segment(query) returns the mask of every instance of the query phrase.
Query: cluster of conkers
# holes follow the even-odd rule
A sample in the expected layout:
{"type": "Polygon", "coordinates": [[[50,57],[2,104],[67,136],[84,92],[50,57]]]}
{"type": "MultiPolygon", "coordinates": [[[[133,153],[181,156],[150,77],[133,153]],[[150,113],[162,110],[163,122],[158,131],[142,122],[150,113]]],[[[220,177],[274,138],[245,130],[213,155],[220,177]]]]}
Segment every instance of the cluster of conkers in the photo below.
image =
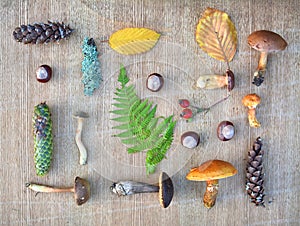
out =
{"type": "MultiPolygon", "coordinates": [[[[234,137],[235,133],[235,128],[232,122],[228,121],[224,121],[220,122],[217,128],[217,137],[222,141],[228,141],[232,139],[234,137]]],[[[188,132],[184,132],[181,136],[181,144],[185,147],[191,149],[192,149],[198,146],[200,142],[200,137],[198,133],[193,131],[186,131],[188,132]]]]}

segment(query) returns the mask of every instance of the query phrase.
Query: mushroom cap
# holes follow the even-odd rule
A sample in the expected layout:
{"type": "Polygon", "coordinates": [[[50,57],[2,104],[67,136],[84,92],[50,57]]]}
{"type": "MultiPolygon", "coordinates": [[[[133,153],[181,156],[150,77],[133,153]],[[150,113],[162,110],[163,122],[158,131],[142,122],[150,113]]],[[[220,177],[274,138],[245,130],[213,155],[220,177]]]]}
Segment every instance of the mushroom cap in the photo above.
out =
{"type": "Polygon", "coordinates": [[[171,179],[165,172],[161,172],[159,179],[159,198],[160,204],[163,208],[167,208],[171,202],[173,197],[174,192],[174,188],[173,183],[171,179]]]}
{"type": "Polygon", "coordinates": [[[90,197],[90,183],[86,180],[82,178],[78,177],[75,177],[74,190],[74,197],[77,205],[81,205],[88,201],[88,200],[90,197]]]}
{"type": "Polygon", "coordinates": [[[242,101],[243,105],[244,105],[250,108],[254,108],[259,104],[260,104],[261,99],[257,94],[253,93],[254,94],[249,94],[243,97],[242,101]]]}
{"type": "Polygon", "coordinates": [[[234,74],[231,70],[227,69],[226,72],[227,77],[227,81],[228,85],[227,83],[227,88],[229,92],[234,88],[235,84],[235,78],[234,74]]]}
{"type": "Polygon", "coordinates": [[[248,36],[248,43],[252,48],[257,50],[261,52],[271,52],[283,50],[287,47],[287,42],[278,34],[271,31],[265,30],[260,30],[252,33],[248,36]]]}
{"type": "Polygon", "coordinates": [[[236,174],[237,170],[233,165],[228,162],[220,160],[210,160],[205,162],[198,167],[194,168],[192,168],[186,177],[187,180],[198,181],[204,181],[215,180],[230,177],[236,174]]]}
{"type": "Polygon", "coordinates": [[[77,112],[74,114],[73,115],[74,118],[88,118],[89,117],[88,113],[80,111],[81,112],[77,112]]]}

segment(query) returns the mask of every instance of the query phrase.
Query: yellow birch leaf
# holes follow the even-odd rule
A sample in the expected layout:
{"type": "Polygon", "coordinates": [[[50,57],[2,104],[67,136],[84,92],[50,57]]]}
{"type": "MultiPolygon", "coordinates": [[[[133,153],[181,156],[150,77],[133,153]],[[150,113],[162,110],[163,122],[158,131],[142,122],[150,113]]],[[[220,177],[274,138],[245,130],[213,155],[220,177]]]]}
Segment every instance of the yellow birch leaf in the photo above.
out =
{"type": "Polygon", "coordinates": [[[118,52],[122,54],[128,55],[142,53],[147,51],[154,47],[158,40],[160,36],[160,34],[150,29],[144,28],[126,28],[121,30],[120,30],[112,34],[109,39],[109,44],[111,48],[118,52]]]}
{"type": "Polygon", "coordinates": [[[229,17],[225,12],[215,9],[211,8],[207,8],[202,17],[199,21],[197,25],[196,32],[196,40],[202,50],[215,59],[223,61],[228,63],[232,60],[236,52],[237,44],[237,34],[236,29],[233,23],[229,17]]]}

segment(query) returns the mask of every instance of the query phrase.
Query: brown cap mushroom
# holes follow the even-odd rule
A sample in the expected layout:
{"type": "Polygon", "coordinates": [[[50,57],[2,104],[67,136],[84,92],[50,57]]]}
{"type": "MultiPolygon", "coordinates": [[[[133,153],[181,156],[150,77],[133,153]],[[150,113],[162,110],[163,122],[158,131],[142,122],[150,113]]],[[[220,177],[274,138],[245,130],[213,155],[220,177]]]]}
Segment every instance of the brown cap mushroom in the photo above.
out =
{"type": "Polygon", "coordinates": [[[252,33],[248,36],[248,43],[250,47],[261,52],[261,53],[258,66],[254,74],[253,81],[252,83],[256,85],[256,86],[260,86],[264,79],[264,75],[266,70],[267,58],[268,53],[270,52],[274,52],[284,50],[287,46],[287,42],[278,34],[271,31],[264,30],[260,30],[252,33]]]}
{"type": "Polygon", "coordinates": [[[122,181],[115,183],[113,183],[111,187],[110,186],[111,191],[119,196],[134,195],[132,194],[144,193],[159,192],[159,200],[160,204],[163,208],[167,208],[171,202],[172,198],[173,198],[174,190],[173,184],[171,178],[164,172],[162,172],[159,177],[159,182],[158,186],[145,183],[141,182],[129,181],[122,181]]]}
{"type": "Polygon", "coordinates": [[[214,206],[218,192],[218,180],[221,179],[225,178],[230,177],[236,174],[237,172],[236,168],[231,164],[228,162],[220,160],[210,160],[205,162],[198,167],[191,169],[189,173],[187,174],[186,178],[187,180],[198,181],[206,181],[207,184],[206,189],[203,200],[204,204],[205,207],[210,208],[214,206]]]}
{"type": "Polygon", "coordinates": [[[74,195],[77,205],[81,205],[85,203],[90,197],[90,185],[88,181],[79,177],[77,177],[75,178],[74,191],[74,195]]]}
{"type": "Polygon", "coordinates": [[[257,119],[256,120],[255,110],[258,104],[260,104],[261,99],[257,94],[253,93],[254,94],[249,94],[243,97],[242,102],[244,106],[248,107],[248,118],[250,127],[254,127],[256,128],[261,126],[261,125],[257,119]]]}
{"type": "Polygon", "coordinates": [[[171,179],[166,173],[162,172],[160,175],[159,180],[159,198],[160,204],[163,208],[167,208],[171,202],[173,197],[174,191],[174,187],[171,179]]]}
{"type": "Polygon", "coordinates": [[[74,193],[74,197],[77,205],[81,205],[88,201],[90,197],[90,185],[88,181],[84,179],[77,176],[74,180],[74,185],[73,187],[65,188],[57,188],[45,185],[43,185],[32,183],[26,183],[26,187],[27,187],[32,190],[38,192],[54,193],[63,192],[72,192],[74,193]]]}
{"type": "Polygon", "coordinates": [[[196,83],[196,87],[204,89],[212,89],[221,88],[225,86],[227,86],[227,89],[229,92],[234,88],[235,84],[235,80],[234,73],[229,69],[227,69],[225,75],[201,75],[198,79],[196,83]]]}

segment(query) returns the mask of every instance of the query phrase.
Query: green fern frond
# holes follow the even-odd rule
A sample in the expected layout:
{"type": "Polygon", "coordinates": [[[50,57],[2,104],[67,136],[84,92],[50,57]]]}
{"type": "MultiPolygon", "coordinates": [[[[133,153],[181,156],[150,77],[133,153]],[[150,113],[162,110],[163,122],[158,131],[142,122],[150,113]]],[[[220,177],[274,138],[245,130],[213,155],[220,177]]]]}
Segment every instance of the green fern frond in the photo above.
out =
{"type": "Polygon", "coordinates": [[[122,64],[121,66],[119,75],[118,80],[121,84],[122,87],[126,87],[124,86],[129,82],[129,78],[127,76],[126,70],[124,66],[122,64]]]}
{"type": "Polygon", "coordinates": [[[113,136],[121,138],[122,143],[131,146],[127,148],[128,153],[134,153],[147,150],[146,159],[146,170],[147,174],[154,173],[157,165],[161,161],[165,158],[166,154],[172,143],[176,121],[173,120],[173,115],[166,118],[162,117],[155,117],[157,106],[147,100],[149,99],[142,100],[137,96],[133,85],[127,85],[129,78],[127,77],[125,68],[121,66],[118,80],[121,84],[121,88],[117,88],[115,93],[116,97],[114,98],[115,102],[113,106],[118,108],[110,112],[118,116],[111,119],[122,124],[113,127],[113,129],[117,129],[123,131],[113,136]]]}

